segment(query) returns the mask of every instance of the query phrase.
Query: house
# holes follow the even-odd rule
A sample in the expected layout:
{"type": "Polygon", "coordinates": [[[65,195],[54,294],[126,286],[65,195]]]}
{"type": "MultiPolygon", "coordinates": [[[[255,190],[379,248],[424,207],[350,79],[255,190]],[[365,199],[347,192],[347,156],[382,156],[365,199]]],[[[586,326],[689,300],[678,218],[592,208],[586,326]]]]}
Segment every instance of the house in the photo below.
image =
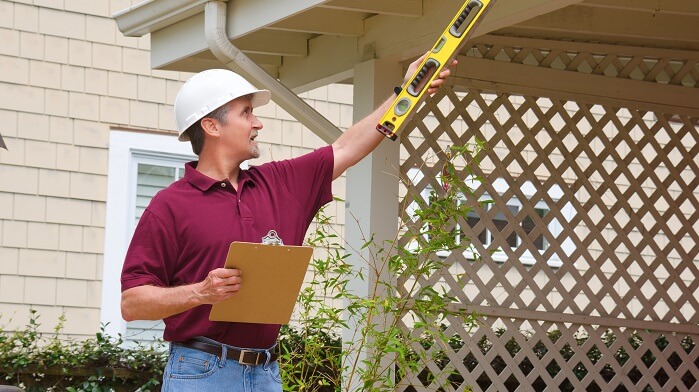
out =
{"type": "MultiPolygon", "coordinates": [[[[445,373],[432,362],[401,380],[405,390],[422,373],[431,375],[433,389],[454,372],[475,390],[504,390],[517,385],[526,390],[549,388],[569,390],[691,390],[698,387],[699,257],[697,155],[699,29],[697,5],[687,1],[563,0],[500,1],[479,27],[475,40],[461,52],[451,85],[426,102],[398,143],[386,142],[346,176],[347,212],[335,205],[339,217],[353,216],[358,222],[342,222],[349,246],[362,243],[362,233],[374,233],[377,240],[399,237],[399,243],[409,247],[411,238],[401,238],[397,220],[413,207],[396,197],[399,193],[415,200],[425,191],[442,189],[438,177],[445,163],[447,146],[486,142],[477,166],[458,166],[464,183],[483,177],[462,200],[473,205],[472,214],[455,222],[456,233],[472,242],[474,251],[441,254],[449,268],[419,283],[449,289],[456,298],[454,308],[483,315],[481,326],[472,332],[453,322],[445,332],[462,338],[464,346],[449,352],[445,373]],[[515,356],[506,356],[508,341],[520,348],[515,356]],[[411,177],[407,193],[395,178],[411,177]],[[620,364],[613,356],[623,350],[630,359],[620,364]],[[599,349],[601,356],[592,362],[586,353],[599,349]]],[[[109,203],[123,203],[116,211],[129,211],[139,203],[109,195],[129,184],[111,172],[112,153],[124,135],[160,136],[173,128],[168,111],[177,88],[191,72],[225,64],[275,92],[279,98],[267,129],[302,128],[299,146],[288,148],[285,131],[270,135],[280,158],[332,140],[337,131],[285,89],[304,95],[333,124],[342,127],[371,110],[400,82],[406,63],[427,50],[462,2],[406,0],[347,1],[343,0],[192,2],[153,0],[137,4],[87,2],[64,0],[37,6],[14,2],[0,3],[1,42],[17,43],[0,47],[2,68],[25,70],[0,75],[0,117],[9,151],[0,151],[0,198],[2,226],[0,257],[0,312],[5,315],[35,304],[51,318],[66,308],[69,334],[90,334],[102,319],[116,320],[116,311],[103,305],[111,292],[126,229],[120,228],[122,240],[103,240],[112,226],[109,203]],[[260,67],[246,68],[229,55],[238,48],[260,67]],[[120,31],[109,22],[114,14],[120,31]]],[[[146,181],[177,177],[158,154],[130,155],[146,181]]],[[[172,149],[169,155],[185,159],[187,151],[172,149]]],[[[420,221],[404,220],[405,225],[422,225],[420,221]]]]}
{"type": "MultiPolygon", "coordinates": [[[[39,312],[42,331],[51,332],[61,314],[65,313],[66,321],[63,333],[77,337],[93,336],[103,322],[111,329],[118,319],[119,288],[113,285],[110,295],[105,295],[105,275],[117,278],[111,284],[118,284],[119,266],[113,272],[109,263],[120,266],[131,233],[143,207],[143,191],[149,196],[179,175],[168,172],[195,158],[188,143],[177,142],[172,107],[177,90],[192,73],[151,70],[148,38],[128,38],[119,32],[111,15],[131,6],[129,1],[96,2],[64,1],[41,3],[7,1],[0,3],[0,69],[0,106],[1,132],[8,149],[0,154],[0,324],[11,329],[27,325],[30,306],[39,312]],[[132,157],[130,147],[138,151],[132,157]]],[[[259,161],[288,158],[322,145],[321,140],[273,103],[258,110],[266,128],[260,134],[262,156],[259,161]]],[[[303,95],[341,128],[351,125],[351,89],[346,86],[330,86],[303,95]]],[[[332,214],[337,214],[338,205],[331,205],[332,214]]],[[[144,339],[140,333],[133,339],[144,339]]]]}

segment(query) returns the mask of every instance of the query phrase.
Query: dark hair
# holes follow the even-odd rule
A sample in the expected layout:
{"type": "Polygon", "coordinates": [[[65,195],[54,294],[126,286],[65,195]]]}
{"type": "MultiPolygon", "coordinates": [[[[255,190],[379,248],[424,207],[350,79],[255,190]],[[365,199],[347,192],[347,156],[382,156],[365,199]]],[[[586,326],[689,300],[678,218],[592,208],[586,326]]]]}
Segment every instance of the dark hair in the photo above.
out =
{"type": "Polygon", "coordinates": [[[191,125],[186,131],[191,143],[193,152],[197,155],[201,153],[204,143],[204,132],[200,122],[205,118],[213,118],[223,125],[227,125],[227,115],[229,111],[229,105],[226,103],[203,117],[198,121],[191,125]]]}

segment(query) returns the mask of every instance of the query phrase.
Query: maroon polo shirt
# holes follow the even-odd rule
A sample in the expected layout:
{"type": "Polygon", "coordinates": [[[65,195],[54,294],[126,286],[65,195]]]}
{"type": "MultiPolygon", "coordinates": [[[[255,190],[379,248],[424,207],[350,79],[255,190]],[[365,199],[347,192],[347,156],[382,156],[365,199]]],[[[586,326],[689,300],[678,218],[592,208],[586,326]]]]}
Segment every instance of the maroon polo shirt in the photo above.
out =
{"type": "MultiPolygon", "coordinates": [[[[122,291],[142,285],[166,287],[185,285],[202,281],[211,270],[224,266],[228,249],[231,241],[259,242],[273,228],[286,245],[301,245],[312,219],[321,206],[332,200],[331,187],[333,167],[333,153],[331,145],[294,159],[268,163],[239,172],[237,192],[227,180],[214,180],[195,170],[196,162],[189,162],[185,168],[185,176],[157,194],[152,200],[139,221],[126,256],[121,279],[122,291]]],[[[275,343],[280,327],[275,325],[208,321],[211,305],[201,305],[185,312],[165,318],[164,339],[168,341],[183,341],[196,336],[205,336],[230,345],[251,348],[268,348],[275,343]]]]}

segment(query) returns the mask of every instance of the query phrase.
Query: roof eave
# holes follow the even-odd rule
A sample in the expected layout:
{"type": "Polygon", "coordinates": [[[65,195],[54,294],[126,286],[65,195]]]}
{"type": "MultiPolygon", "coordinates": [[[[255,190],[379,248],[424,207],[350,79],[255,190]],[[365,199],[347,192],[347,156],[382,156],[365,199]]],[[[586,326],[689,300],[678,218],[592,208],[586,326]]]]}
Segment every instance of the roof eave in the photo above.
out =
{"type": "Polygon", "coordinates": [[[148,0],[121,11],[117,12],[112,16],[115,20],[119,29],[125,36],[132,37],[139,37],[150,33],[176,23],[204,11],[204,6],[210,0],[148,0]]]}

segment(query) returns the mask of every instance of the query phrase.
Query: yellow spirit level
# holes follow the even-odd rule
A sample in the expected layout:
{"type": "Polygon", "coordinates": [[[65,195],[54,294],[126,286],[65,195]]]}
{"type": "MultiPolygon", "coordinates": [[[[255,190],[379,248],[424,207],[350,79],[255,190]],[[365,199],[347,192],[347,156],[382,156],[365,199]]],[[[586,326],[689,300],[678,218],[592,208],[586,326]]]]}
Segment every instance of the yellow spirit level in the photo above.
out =
{"type": "Polygon", "coordinates": [[[489,11],[496,0],[468,0],[447,27],[432,49],[430,53],[422,62],[407,84],[400,92],[390,107],[375,128],[394,141],[398,134],[413,114],[416,107],[421,103],[430,84],[439,74],[442,70],[450,65],[451,61],[459,52],[484,15],[489,11]]]}

